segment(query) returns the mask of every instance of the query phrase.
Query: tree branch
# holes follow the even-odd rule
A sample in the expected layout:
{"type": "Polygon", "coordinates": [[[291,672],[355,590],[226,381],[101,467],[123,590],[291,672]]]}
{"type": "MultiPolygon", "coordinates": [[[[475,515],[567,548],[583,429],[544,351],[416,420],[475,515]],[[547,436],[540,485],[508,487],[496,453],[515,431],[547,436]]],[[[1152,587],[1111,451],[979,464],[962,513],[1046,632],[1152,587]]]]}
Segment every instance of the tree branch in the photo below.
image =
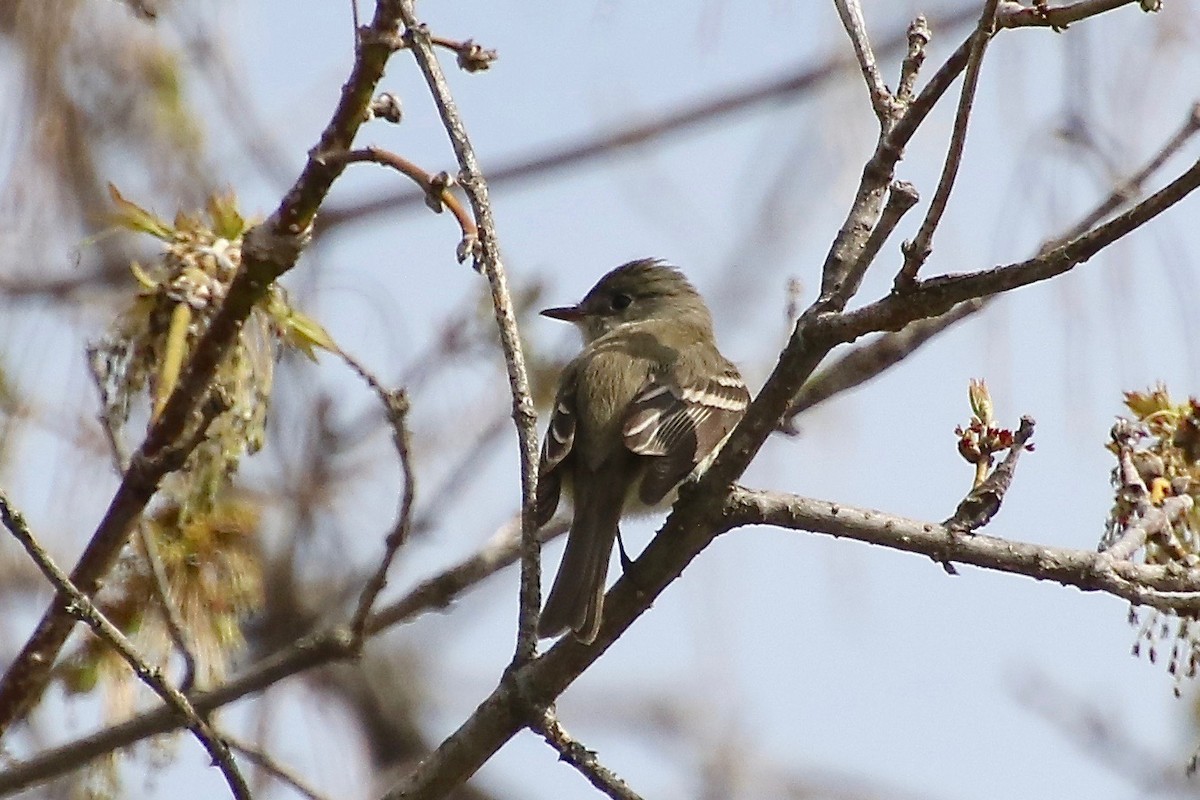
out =
{"type": "Polygon", "coordinates": [[[462,235],[462,242],[456,250],[460,263],[475,255],[478,233],[475,223],[451,191],[452,180],[445,172],[433,175],[402,156],[376,147],[368,147],[360,149],[327,154],[324,159],[331,163],[339,163],[346,165],[353,163],[374,163],[389,167],[409,178],[424,191],[426,205],[437,214],[445,208],[449,209],[459,225],[462,235]]]}
{"type": "Polygon", "coordinates": [[[735,486],[725,508],[725,522],[730,527],[761,524],[831,535],[923,555],[939,563],[948,561],[1055,582],[1090,592],[1104,592],[1136,604],[1183,613],[1200,611],[1200,571],[1139,564],[1091,550],[1050,547],[978,534],[967,537],[942,525],[890,515],[882,512],[775,492],[755,491],[735,486]]]}
{"type": "Polygon", "coordinates": [[[840,19],[851,41],[857,61],[867,87],[873,109],[882,127],[889,127],[897,110],[897,106],[881,75],[867,33],[860,0],[833,0],[840,19]]]}
{"type": "Polygon", "coordinates": [[[537,647],[536,621],[540,605],[540,548],[534,514],[539,450],[536,433],[536,411],[532,398],[515,314],[502,261],[485,179],[434,51],[429,31],[415,16],[413,0],[397,0],[399,14],[406,27],[405,39],[428,85],[461,168],[460,182],[472,205],[479,231],[479,262],[490,286],[495,319],[505,360],[512,403],[512,415],[520,448],[523,543],[518,633],[513,664],[520,664],[534,657],[537,647]]]}
{"type": "Polygon", "coordinates": [[[546,710],[542,716],[531,724],[531,728],[559,753],[560,760],[569,764],[582,774],[596,789],[614,800],[642,800],[641,796],[632,790],[627,783],[600,762],[595,752],[588,749],[568,733],[563,727],[552,710],[546,710]]]}
{"type": "Polygon", "coordinates": [[[391,429],[393,442],[401,468],[402,488],[397,518],[385,541],[385,551],[375,572],[364,586],[350,624],[353,647],[360,652],[366,637],[366,630],[370,613],[380,594],[386,586],[388,570],[398,551],[408,541],[413,525],[413,509],[415,494],[415,474],[411,460],[411,435],[407,426],[407,418],[410,408],[408,397],[404,390],[388,390],[369,370],[342,350],[341,355],[346,362],[369,386],[379,399],[391,429]]]}
{"type": "MultiPolygon", "coordinates": [[[[780,430],[790,434],[796,432],[795,419],[799,414],[840,393],[854,388],[877,376],[904,359],[938,334],[986,307],[995,296],[965,301],[941,315],[915,321],[894,333],[886,333],[867,343],[856,347],[828,367],[822,369],[803,385],[781,423],[780,430]]],[[[1043,254],[1085,234],[1113,212],[1137,199],[1150,177],[1200,132],[1200,103],[1193,105],[1181,127],[1130,177],[1119,182],[1108,195],[1066,232],[1047,242],[1039,251],[1043,254]]],[[[859,260],[848,275],[849,297],[858,291],[854,276],[861,274],[882,245],[881,229],[886,233],[889,221],[901,210],[888,211],[899,201],[894,183],[887,205],[859,260]]]]}
{"type": "Polygon", "coordinates": [[[1032,7],[1010,0],[1005,0],[998,8],[997,25],[1001,28],[1036,27],[1049,27],[1057,31],[1065,29],[1069,24],[1133,3],[1137,0],[1088,0],[1056,6],[1036,2],[1032,7]]]}
{"type": "Polygon", "coordinates": [[[226,744],[206,720],[200,716],[187,697],[165,679],[160,670],[148,664],[119,629],[108,620],[55,563],[34,537],[22,516],[11,508],[5,495],[0,492],[0,520],[24,548],[56,590],[56,606],[62,608],[64,613],[87,624],[100,639],[115,649],[141,680],[162,698],[168,709],[182,716],[188,729],[192,731],[225,777],[233,796],[239,800],[250,800],[251,793],[226,744]]]}

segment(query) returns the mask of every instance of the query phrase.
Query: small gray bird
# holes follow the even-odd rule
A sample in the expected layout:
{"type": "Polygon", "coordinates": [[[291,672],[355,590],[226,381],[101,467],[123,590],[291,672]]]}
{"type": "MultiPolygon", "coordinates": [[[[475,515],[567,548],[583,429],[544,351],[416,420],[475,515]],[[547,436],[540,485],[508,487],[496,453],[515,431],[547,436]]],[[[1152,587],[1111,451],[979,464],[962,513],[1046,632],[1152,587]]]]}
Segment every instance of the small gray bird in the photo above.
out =
{"type": "Polygon", "coordinates": [[[680,271],[657,260],[643,259],[622,265],[603,276],[578,305],[544,310],[542,315],[574,323],[583,336],[585,348],[562,372],[541,454],[536,512],[539,528],[555,514],[563,488],[573,497],[574,515],[563,558],[541,616],[538,631],[541,637],[555,636],[569,627],[584,644],[595,640],[600,624],[607,571],[620,517],[673,504],[677,487],[686,479],[700,476],[746,410],[750,396],[738,370],[717,349],[710,312],[697,292],[680,271]]]}

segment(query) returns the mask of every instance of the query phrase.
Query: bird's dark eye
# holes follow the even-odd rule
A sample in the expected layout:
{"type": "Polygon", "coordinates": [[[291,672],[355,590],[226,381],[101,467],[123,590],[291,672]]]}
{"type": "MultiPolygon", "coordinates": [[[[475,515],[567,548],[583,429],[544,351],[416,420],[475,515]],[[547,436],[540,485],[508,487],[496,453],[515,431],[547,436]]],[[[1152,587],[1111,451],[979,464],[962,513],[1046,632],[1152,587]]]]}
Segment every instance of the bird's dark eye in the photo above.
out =
{"type": "Polygon", "coordinates": [[[614,311],[622,311],[629,307],[632,302],[632,298],[629,294],[619,293],[612,296],[611,305],[614,311]]]}

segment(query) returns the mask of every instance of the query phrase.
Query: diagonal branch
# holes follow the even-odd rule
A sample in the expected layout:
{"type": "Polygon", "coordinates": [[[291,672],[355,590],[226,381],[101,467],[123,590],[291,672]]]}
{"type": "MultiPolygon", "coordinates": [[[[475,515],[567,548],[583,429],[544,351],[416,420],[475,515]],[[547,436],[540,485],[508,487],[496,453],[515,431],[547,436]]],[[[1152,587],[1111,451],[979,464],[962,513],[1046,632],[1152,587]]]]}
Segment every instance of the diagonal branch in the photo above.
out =
{"type": "MultiPolygon", "coordinates": [[[[985,308],[995,296],[965,301],[942,315],[916,321],[894,333],[887,333],[863,345],[857,346],[828,367],[821,370],[805,383],[786,413],[779,429],[790,434],[796,432],[795,417],[827,399],[864,383],[895,365],[943,331],[985,308]]],[[[1044,253],[1084,234],[1115,211],[1135,201],[1141,194],[1148,179],[1200,132],[1200,103],[1192,105],[1183,124],[1143,165],[1113,188],[1110,193],[1068,230],[1043,245],[1040,252],[1044,253]]],[[[861,261],[869,264],[868,257],[890,213],[885,205],[883,217],[872,234],[861,261]]],[[[861,268],[857,263],[851,277],[861,268]]],[[[893,203],[893,195],[889,195],[888,206],[893,203]]],[[[855,289],[852,277],[847,283],[855,289]]]]}
{"type": "Polygon", "coordinates": [[[186,720],[186,726],[197,738],[224,775],[234,797],[240,800],[250,800],[251,793],[227,745],[207,721],[201,717],[185,695],[169,683],[158,669],[149,665],[120,630],[108,620],[55,563],[34,537],[22,516],[11,508],[6,497],[0,492],[0,521],[24,548],[56,590],[56,603],[66,613],[88,625],[99,638],[115,649],[142,681],[161,697],[167,706],[186,720]]]}
{"type": "Polygon", "coordinates": [[[614,800],[642,800],[641,796],[632,790],[627,783],[600,762],[595,752],[588,749],[565,730],[552,710],[546,710],[540,717],[531,723],[532,730],[544,738],[559,754],[559,758],[576,769],[598,790],[614,800]]]}

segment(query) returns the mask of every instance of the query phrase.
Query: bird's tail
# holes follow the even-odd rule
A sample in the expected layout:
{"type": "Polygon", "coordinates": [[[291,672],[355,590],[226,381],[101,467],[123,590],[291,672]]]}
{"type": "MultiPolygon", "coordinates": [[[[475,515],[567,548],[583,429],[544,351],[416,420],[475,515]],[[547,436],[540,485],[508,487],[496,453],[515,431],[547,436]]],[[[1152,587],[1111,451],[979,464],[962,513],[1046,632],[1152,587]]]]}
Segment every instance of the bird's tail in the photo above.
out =
{"type": "Polygon", "coordinates": [[[620,483],[593,480],[584,485],[579,480],[575,487],[575,512],[565,551],[538,625],[538,635],[543,638],[554,636],[569,628],[574,631],[577,639],[586,644],[594,641],[599,630],[607,572],[624,499],[620,496],[610,498],[596,495],[597,491],[604,492],[603,484],[620,483]]]}

